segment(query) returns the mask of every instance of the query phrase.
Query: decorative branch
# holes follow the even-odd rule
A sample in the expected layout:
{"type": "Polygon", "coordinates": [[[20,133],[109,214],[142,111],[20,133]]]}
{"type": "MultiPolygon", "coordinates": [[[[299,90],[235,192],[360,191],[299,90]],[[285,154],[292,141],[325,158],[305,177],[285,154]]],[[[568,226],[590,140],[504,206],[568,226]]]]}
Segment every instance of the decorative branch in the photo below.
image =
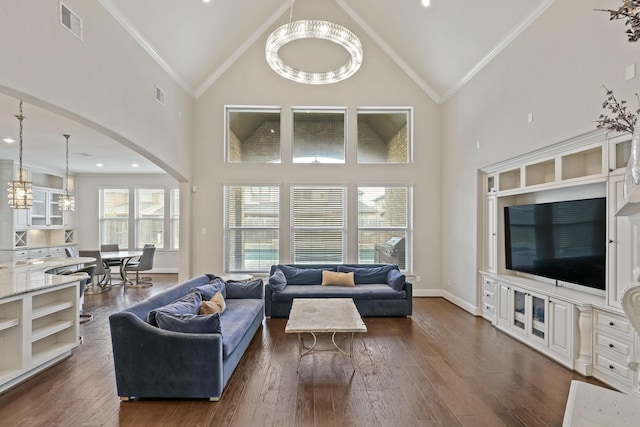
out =
{"type": "Polygon", "coordinates": [[[595,9],[599,11],[609,12],[610,16],[610,20],[626,19],[625,25],[631,27],[624,32],[627,34],[629,42],[637,42],[640,38],[640,0],[624,0],[622,5],[617,10],[605,9],[595,9]]]}
{"type": "MultiPolygon", "coordinates": [[[[610,110],[613,116],[602,114],[596,122],[597,124],[597,128],[604,128],[618,132],[633,134],[637,118],[640,114],[640,107],[635,112],[628,109],[625,100],[618,101],[614,95],[612,90],[610,90],[605,86],[603,86],[606,92],[607,99],[603,102],[602,107],[610,110]]],[[[640,105],[640,99],[636,93],[639,105],[640,105]]]]}

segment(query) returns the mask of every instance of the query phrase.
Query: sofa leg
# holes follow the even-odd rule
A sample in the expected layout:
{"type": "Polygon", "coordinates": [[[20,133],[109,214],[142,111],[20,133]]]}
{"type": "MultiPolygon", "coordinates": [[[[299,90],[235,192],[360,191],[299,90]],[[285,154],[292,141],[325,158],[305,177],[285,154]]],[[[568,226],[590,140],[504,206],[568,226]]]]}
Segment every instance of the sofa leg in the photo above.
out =
{"type": "Polygon", "coordinates": [[[124,396],[120,396],[120,401],[125,402],[130,400],[130,397],[124,396]]]}
{"type": "Polygon", "coordinates": [[[213,402],[216,402],[220,400],[220,397],[210,397],[209,400],[213,402]]]}

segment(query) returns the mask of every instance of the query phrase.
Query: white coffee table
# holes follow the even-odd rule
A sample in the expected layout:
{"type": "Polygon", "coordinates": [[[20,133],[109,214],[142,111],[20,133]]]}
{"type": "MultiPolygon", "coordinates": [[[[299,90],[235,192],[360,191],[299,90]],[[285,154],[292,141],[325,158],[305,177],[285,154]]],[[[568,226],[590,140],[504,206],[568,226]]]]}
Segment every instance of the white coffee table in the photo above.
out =
{"type": "Polygon", "coordinates": [[[298,333],[299,355],[297,369],[298,372],[302,357],[316,353],[325,352],[342,355],[350,358],[354,372],[355,368],[353,357],[353,347],[354,333],[367,333],[367,328],[351,298],[298,298],[293,300],[292,308],[285,329],[285,333],[298,333]],[[332,349],[316,349],[317,335],[323,333],[331,334],[332,349]],[[335,340],[336,333],[351,333],[348,353],[339,347],[335,340]],[[313,342],[310,347],[304,347],[302,337],[304,333],[312,334],[313,342]]]}

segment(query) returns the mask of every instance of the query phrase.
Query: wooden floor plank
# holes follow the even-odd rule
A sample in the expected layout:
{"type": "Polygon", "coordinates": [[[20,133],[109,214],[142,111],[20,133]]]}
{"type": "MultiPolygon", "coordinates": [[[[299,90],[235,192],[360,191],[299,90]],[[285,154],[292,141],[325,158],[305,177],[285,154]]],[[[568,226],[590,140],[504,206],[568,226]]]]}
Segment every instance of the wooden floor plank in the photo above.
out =
{"type": "MultiPolygon", "coordinates": [[[[581,377],[492,327],[488,322],[473,316],[441,298],[415,298],[412,318],[364,318],[368,333],[356,335],[354,343],[354,373],[350,359],[340,355],[322,354],[305,357],[297,374],[297,335],[284,333],[286,319],[265,319],[229,382],[220,401],[168,399],[121,402],[116,394],[108,319],[109,315],[161,291],[176,282],[176,275],[153,275],[155,285],[149,288],[133,289],[114,288],[101,294],[85,296],[85,312],[93,313],[95,319],[79,327],[85,341],[71,357],[46,371],[0,395],[0,426],[251,426],[255,425],[300,426],[519,426],[561,425],[571,379],[579,379],[601,385],[598,381],[581,377]]],[[[338,344],[344,345],[344,337],[337,337],[338,344]]]]}

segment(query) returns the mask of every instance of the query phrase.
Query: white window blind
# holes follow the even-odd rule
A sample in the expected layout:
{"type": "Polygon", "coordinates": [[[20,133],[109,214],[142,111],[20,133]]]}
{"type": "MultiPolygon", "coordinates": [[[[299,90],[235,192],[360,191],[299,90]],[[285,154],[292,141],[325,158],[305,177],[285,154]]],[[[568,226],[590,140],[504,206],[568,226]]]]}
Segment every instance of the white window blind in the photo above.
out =
{"type": "Polygon", "coordinates": [[[346,243],[346,187],[292,187],[291,191],[292,209],[292,249],[294,263],[345,263],[346,243]]]}
{"type": "Polygon", "coordinates": [[[136,218],[136,247],[140,248],[147,244],[152,244],[157,248],[164,248],[165,193],[163,188],[138,188],[136,191],[136,218]]]}
{"type": "Polygon", "coordinates": [[[381,262],[398,264],[402,270],[412,271],[412,187],[399,186],[395,187],[358,187],[358,259],[359,263],[373,263],[381,262]]]}
{"type": "Polygon", "coordinates": [[[225,239],[224,243],[225,259],[225,271],[232,272],[255,272],[268,271],[271,265],[279,262],[280,189],[276,186],[225,186],[224,191],[225,215],[225,239]]]}
{"type": "Polygon", "coordinates": [[[120,248],[125,249],[129,247],[128,237],[129,207],[129,190],[125,188],[117,189],[106,189],[100,189],[100,244],[118,244],[120,248]]]}

